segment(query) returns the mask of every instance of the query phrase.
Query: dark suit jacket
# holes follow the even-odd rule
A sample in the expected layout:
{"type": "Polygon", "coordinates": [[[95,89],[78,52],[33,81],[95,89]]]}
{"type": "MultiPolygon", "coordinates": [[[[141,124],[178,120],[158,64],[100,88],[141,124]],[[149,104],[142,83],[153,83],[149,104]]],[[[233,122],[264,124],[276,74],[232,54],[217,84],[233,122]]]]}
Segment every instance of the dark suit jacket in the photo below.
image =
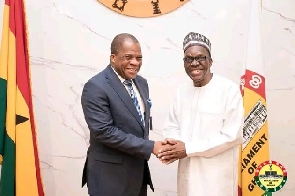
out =
{"type": "Polygon", "coordinates": [[[149,140],[149,127],[150,107],[147,101],[149,98],[149,91],[147,81],[142,76],[138,76],[133,80],[138,89],[145,106],[145,128],[141,123],[139,115],[129,94],[110,65],[88,81],[85,85],[83,89],[81,101],[84,115],[90,131],[90,145],[88,149],[86,162],[83,170],[82,187],[87,183],[89,194],[97,196],[138,196],[143,183],[149,184],[153,191],[153,187],[147,161],[150,157],[154,146],[154,142],[149,140]]]}

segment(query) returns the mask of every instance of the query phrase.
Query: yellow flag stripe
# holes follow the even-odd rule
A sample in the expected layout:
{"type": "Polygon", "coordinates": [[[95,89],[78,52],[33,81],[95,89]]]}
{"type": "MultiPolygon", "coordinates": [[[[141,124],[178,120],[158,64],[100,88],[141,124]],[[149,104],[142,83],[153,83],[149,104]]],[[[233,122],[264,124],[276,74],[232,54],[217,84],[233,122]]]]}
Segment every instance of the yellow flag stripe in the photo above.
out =
{"type": "MultiPolygon", "coordinates": [[[[29,120],[16,126],[16,155],[16,194],[17,196],[38,195],[38,191],[36,175],[35,159],[34,154],[34,150],[32,138],[31,125],[30,120],[29,120]]],[[[20,91],[17,89],[16,98],[16,113],[20,115],[25,117],[29,117],[29,110],[25,101],[20,91]]]]}
{"type": "MultiPolygon", "coordinates": [[[[6,84],[7,76],[7,70],[8,52],[8,43],[9,25],[9,5],[8,7],[5,3],[4,6],[3,20],[2,35],[2,40],[0,52],[0,78],[6,81],[5,82],[6,84]]],[[[2,101],[6,102],[6,96],[7,95],[2,95],[5,97],[1,97],[0,101],[2,101]],[[5,99],[5,100],[2,100],[2,98],[5,99]]],[[[6,122],[1,122],[0,130],[1,129],[3,129],[4,132],[4,123],[6,122]]],[[[5,107],[2,109],[6,108],[6,103],[1,103],[2,107],[1,105],[0,108],[5,107]]],[[[1,154],[0,156],[0,164],[4,163],[3,162],[3,158],[1,154]]],[[[5,113],[3,113],[3,118],[5,115],[5,113]]],[[[7,111],[2,111],[5,112],[7,111]]]]}
{"type": "Polygon", "coordinates": [[[4,12],[3,16],[4,18],[3,23],[2,36],[2,40],[0,54],[0,78],[7,80],[7,71],[8,53],[9,35],[9,5],[8,7],[5,3],[4,8],[4,12]]]}
{"type": "MultiPolygon", "coordinates": [[[[240,171],[242,175],[240,180],[240,184],[242,188],[242,195],[245,196],[258,196],[263,195],[264,191],[258,187],[254,179],[255,173],[256,168],[262,163],[269,160],[269,149],[268,126],[267,119],[262,127],[253,135],[251,139],[247,144],[242,151],[241,160],[240,171]]],[[[265,99],[255,92],[245,87],[244,92],[244,98],[245,118],[247,117],[257,103],[260,101],[262,105],[266,105],[265,99]]],[[[258,121],[256,122],[251,121],[250,125],[257,126],[258,121]]],[[[257,114],[252,114],[256,116],[258,115],[262,115],[261,113],[257,114]]]]}
{"type": "Polygon", "coordinates": [[[15,38],[14,34],[10,31],[9,32],[9,39],[8,56],[8,60],[7,67],[8,65],[7,76],[7,106],[6,127],[7,133],[10,138],[15,142],[15,129],[16,115],[15,110],[16,112],[16,106],[15,102],[16,98],[16,92],[17,88],[16,83],[16,55],[15,38]]]}

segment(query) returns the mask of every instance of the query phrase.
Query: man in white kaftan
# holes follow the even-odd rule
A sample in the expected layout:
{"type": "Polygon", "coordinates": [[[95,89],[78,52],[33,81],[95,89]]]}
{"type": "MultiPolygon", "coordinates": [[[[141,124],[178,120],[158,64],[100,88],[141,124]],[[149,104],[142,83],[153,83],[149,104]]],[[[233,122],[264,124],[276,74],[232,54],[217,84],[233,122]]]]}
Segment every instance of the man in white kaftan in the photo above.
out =
{"type": "Polygon", "coordinates": [[[194,33],[189,33],[184,42],[185,60],[185,68],[187,73],[193,81],[183,85],[178,89],[163,131],[163,136],[167,141],[175,144],[174,148],[170,147],[162,152],[158,156],[163,162],[170,163],[179,158],[178,173],[178,196],[237,196],[238,180],[238,170],[239,146],[242,142],[242,136],[243,118],[244,112],[242,98],[238,85],[231,81],[215,74],[211,73],[210,69],[212,62],[210,50],[211,49],[209,40],[204,36],[194,33]],[[200,39],[196,43],[196,38],[200,39]]]}

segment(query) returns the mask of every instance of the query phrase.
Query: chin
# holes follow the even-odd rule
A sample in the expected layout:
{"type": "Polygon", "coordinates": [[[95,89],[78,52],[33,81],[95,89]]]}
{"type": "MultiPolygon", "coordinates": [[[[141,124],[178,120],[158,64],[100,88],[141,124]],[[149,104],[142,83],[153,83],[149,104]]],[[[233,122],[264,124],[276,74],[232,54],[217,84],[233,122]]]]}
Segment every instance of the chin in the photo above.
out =
{"type": "Polygon", "coordinates": [[[193,82],[200,82],[204,80],[204,78],[192,78],[193,82]]]}
{"type": "Polygon", "coordinates": [[[136,75],[126,75],[126,78],[129,79],[135,79],[136,77],[136,75]]]}
{"type": "Polygon", "coordinates": [[[191,77],[193,76],[189,77],[194,81],[198,81],[202,80],[202,77],[191,77]]]}

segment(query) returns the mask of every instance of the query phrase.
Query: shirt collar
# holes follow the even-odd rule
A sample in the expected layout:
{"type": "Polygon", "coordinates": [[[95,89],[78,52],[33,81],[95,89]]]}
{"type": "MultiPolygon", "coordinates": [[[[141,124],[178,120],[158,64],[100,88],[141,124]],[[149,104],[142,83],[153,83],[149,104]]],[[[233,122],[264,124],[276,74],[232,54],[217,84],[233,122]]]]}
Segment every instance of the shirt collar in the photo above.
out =
{"type": "Polygon", "coordinates": [[[120,76],[113,67],[111,64],[111,67],[118,77],[122,84],[124,81],[126,80],[120,76]]]}
{"type": "MultiPolygon", "coordinates": [[[[118,73],[119,72],[115,72],[117,71],[113,68],[112,64],[111,67],[118,77],[122,84],[126,79],[122,78],[118,73]]],[[[133,84],[133,80],[131,78],[131,80],[133,84]]]]}

